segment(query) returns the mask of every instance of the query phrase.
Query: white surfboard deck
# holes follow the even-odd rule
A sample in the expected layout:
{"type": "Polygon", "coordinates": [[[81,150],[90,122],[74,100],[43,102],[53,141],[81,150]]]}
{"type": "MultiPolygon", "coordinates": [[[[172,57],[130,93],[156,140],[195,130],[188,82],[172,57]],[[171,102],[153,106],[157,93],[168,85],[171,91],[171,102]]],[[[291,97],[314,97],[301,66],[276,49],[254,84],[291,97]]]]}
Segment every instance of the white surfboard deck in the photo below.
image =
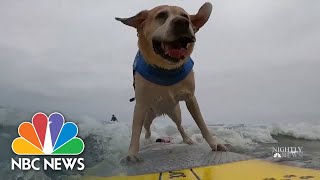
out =
{"type": "MultiPolygon", "coordinates": [[[[252,159],[251,157],[244,155],[236,153],[230,152],[212,151],[208,145],[202,145],[196,144],[192,145],[180,144],[166,144],[160,143],[158,144],[154,144],[147,146],[141,148],[139,154],[143,161],[138,163],[121,163],[121,174],[125,174],[129,176],[161,172],[173,171],[177,170],[193,168],[227,163],[245,160],[252,159]]],[[[106,171],[106,166],[109,164],[103,163],[87,170],[83,173],[88,176],[93,175],[99,177],[112,176],[115,172],[111,173],[108,171],[106,171]]]]}

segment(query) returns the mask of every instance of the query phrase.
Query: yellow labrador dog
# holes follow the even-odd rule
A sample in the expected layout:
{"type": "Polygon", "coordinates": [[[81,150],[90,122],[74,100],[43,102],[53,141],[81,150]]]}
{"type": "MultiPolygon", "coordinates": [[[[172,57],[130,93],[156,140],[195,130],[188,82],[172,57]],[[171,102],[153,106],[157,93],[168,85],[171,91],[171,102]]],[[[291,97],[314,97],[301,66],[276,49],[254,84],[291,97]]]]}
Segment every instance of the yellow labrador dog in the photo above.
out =
{"type": "Polygon", "coordinates": [[[127,161],[141,161],[138,155],[139,149],[139,140],[143,125],[146,131],[145,137],[149,138],[151,134],[150,130],[150,126],[153,120],[158,116],[165,114],[169,116],[175,123],[185,143],[189,144],[193,143],[182,127],[181,122],[181,112],[179,104],[180,101],[185,101],[187,108],[200,129],[203,136],[213,150],[228,150],[223,144],[219,144],[217,138],[212,135],[208,129],[203,118],[196,98],[194,94],[195,90],[195,82],[193,69],[193,62],[190,57],[196,40],[195,33],[206,23],[210,16],[212,9],[212,3],[205,3],[195,15],[189,15],[182,7],[164,5],[156,7],[150,10],[145,10],[130,18],[115,18],[126,25],[136,28],[138,33],[138,44],[139,50],[134,63],[135,92],[136,102],[134,110],[131,141],[127,158],[127,161]]]}

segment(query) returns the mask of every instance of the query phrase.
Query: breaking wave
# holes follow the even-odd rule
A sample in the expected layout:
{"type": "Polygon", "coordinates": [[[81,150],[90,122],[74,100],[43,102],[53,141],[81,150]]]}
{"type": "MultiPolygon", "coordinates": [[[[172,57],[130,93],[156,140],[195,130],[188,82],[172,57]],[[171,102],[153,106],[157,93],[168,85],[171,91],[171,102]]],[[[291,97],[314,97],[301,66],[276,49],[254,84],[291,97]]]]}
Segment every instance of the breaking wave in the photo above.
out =
{"type": "MultiPolygon", "coordinates": [[[[85,157],[86,167],[91,167],[101,162],[107,161],[108,163],[104,165],[107,171],[113,172],[109,174],[116,174],[121,171],[119,163],[120,159],[126,155],[129,145],[131,133],[131,124],[122,122],[110,123],[105,122],[89,117],[82,116],[75,121],[78,125],[79,129],[79,135],[85,142],[85,151],[81,156],[85,157]]],[[[305,122],[281,124],[278,123],[249,125],[245,124],[226,124],[208,125],[209,129],[220,139],[222,143],[229,144],[234,148],[243,150],[242,152],[256,151],[260,144],[264,144],[277,143],[277,136],[286,136],[293,139],[312,140],[320,140],[320,122],[305,122]]],[[[0,138],[9,143],[2,146],[8,146],[8,151],[10,151],[9,144],[17,135],[17,131],[18,124],[29,119],[33,115],[30,113],[20,112],[19,110],[5,107],[0,107],[0,138]]],[[[157,138],[165,137],[170,138],[172,143],[181,143],[182,139],[175,125],[161,119],[157,119],[151,126],[151,130],[152,134],[150,139],[146,140],[143,132],[140,139],[141,147],[154,144],[157,138]]],[[[196,144],[201,144],[206,143],[201,134],[199,128],[195,125],[184,125],[185,130],[196,144]]],[[[20,172],[14,177],[24,177],[24,179],[32,179],[36,177],[39,179],[49,179],[54,177],[46,172],[25,174],[24,172],[20,172]]],[[[11,166],[8,164],[0,164],[1,169],[0,174],[13,174],[7,167],[11,166]]],[[[12,153],[6,156],[12,156],[12,153]]]]}

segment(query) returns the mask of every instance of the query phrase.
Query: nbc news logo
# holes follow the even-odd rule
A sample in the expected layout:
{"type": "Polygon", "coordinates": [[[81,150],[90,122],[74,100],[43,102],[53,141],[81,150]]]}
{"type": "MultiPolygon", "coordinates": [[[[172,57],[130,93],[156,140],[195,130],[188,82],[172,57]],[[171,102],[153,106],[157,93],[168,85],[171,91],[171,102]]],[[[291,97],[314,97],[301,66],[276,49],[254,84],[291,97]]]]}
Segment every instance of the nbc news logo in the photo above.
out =
{"type": "Polygon", "coordinates": [[[34,156],[45,155],[59,155],[59,158],[50,158],[50,160],[43,158],[43,163],[39,163],[41,158],[25,158],[11,159],[11,168],[13,171],[16,167],[21,170],[40,170],[39,164],[43,164],[43,170],[46,170],[50,168],[53,170],[61,170],[63,166],[67,170],[76,168],[76,169],[82,171],[85,167],[84,162],[84,158],[62,158],[61,155],[67,155],[69,156],[78,155],[82,153],[84,149],[84,144],[83,140],[77,137],[78,132],[78,128],[76,124],[72,122],[66,122],[62,114],[56,112],[47,117],[47,115],[41,112],[37,112],[32,118],[32,123],[28,122],[24,122],[19,125],[18,130],[19,137],[12,142],[12,149],[15,154],[20,155],[30,155],[34,156]]]}

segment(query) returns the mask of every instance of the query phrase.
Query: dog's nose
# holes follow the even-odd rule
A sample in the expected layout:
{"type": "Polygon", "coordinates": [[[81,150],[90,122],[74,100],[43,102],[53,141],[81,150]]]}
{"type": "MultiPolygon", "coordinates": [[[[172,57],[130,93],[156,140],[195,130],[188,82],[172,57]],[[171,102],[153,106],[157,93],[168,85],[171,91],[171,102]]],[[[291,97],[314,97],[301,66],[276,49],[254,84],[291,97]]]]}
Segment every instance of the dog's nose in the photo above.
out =
{"type": "Polygon", "coordinates": [[[189,28],[189,20],[187,18],[181,17],[177,17],[173,19],[172,18],[172,23],[174,31],[174,33],[178,35],[183,34],[188,32],[189,28]]]}

